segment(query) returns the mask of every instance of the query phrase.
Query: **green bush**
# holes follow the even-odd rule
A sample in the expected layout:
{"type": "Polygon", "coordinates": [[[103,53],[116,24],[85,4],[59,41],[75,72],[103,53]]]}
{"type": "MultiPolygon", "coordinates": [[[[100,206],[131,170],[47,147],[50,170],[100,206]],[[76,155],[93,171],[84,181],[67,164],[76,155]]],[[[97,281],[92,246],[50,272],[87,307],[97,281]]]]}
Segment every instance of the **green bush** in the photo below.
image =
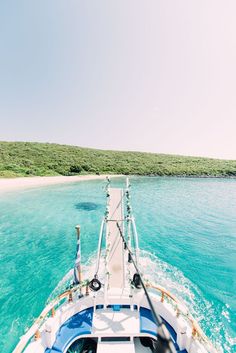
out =
{"type": "Polygon", "coordinates": [[[70,168],[70,173],[79,174],[82,172],[83,168],[79,165],[72,165],[70,168]]]}
{"type": "Polygon", "coordinates": [[[146,153],[98,150],[65,145],[52,144],[46,143],[12,142],[0,142],[0,177],[30,176],[35,175],[64,175],[87,174],[119,174],[132,175],[195,176],[225,176],[236,177],[236,161],[231,161],[205,158],[146,153]]]}

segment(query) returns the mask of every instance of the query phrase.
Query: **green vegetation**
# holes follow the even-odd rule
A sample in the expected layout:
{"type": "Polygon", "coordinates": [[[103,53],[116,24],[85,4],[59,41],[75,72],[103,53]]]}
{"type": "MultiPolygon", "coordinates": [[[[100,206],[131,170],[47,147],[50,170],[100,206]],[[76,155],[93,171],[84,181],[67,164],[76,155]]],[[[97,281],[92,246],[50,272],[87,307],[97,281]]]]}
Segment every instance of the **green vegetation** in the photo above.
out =
{"type": "Polygon", "coordinates": [[[104,174],[108,173],[113,174],[152,175],[183,176],[236,176],[236,160],[233,161],[194,157],[188,157],[172,155],[132,152],[112,151],[98,150],[73,146],[43,143],[17,142],[0,142],[0,177],[35,176],[58,175],[93,174],[104,174]]]}

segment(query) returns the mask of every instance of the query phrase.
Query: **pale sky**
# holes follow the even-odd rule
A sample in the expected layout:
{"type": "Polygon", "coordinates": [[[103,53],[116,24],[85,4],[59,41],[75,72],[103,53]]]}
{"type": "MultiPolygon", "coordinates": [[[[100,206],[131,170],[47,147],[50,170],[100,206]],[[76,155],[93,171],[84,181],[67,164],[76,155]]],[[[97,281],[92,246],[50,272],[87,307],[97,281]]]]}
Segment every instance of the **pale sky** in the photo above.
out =
{"type": "Polygon", "coordinates": [[[119,0],[0,0],[0,140],[11,140],[53,142],[106,149],[133,150],[236,159],[236,0],[119,0]]]}

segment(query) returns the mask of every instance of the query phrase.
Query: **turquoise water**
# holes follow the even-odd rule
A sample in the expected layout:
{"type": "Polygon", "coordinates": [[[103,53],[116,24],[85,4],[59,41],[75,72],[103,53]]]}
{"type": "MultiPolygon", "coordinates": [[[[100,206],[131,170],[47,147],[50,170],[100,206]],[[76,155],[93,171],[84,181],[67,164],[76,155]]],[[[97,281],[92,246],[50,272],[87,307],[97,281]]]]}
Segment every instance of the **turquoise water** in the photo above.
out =
{"type": "MultiPolygon", "coordinates": [[[[147,277],[152,277],[173,291],[188,304],[191,310],[199,320],[202,327],[215,343],[222,346],[224,352],[236,352],[236,274],[236,179],[159,178],[132,178],[132,204],[140,240],[140,245],[143,250],[142,259],[143,271],[147,277]]],[[[81,225],[82,256],[84,263],[90,258],[96,249],[100,221],[104,210],[105,200],[102,181],[89,181],[5,193],[0,195],[0,310],[0,352],[11,353],[20,336],[42,310],[46,301],[58,283],[73,265],[76,242],[74,227],[77,223],[81,225]]],[[[124,178],[112,182],[115,186],[123,184],[124,178]]]]}

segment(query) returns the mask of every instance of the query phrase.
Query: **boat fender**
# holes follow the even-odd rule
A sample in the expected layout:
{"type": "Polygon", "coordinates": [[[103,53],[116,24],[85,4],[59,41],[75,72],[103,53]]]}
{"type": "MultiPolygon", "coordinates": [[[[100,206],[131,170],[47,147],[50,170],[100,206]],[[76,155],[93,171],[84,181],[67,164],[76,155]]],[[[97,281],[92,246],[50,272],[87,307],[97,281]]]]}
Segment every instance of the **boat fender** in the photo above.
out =
{"type": "Polygon", "coordinates": [[[136,287],[134,288],[141,289],[142,285],[141,287],[141,282],[140,275],[137,273],[135,273],[133,277],[132,284],[136,287]]]}
{"type": "Polygon", "coordinates": [[[95,276],[89,283],[89,287],[92,291],[96,291],[95,292],[100,290],[101,288],[101,283],[95,276]]]}

